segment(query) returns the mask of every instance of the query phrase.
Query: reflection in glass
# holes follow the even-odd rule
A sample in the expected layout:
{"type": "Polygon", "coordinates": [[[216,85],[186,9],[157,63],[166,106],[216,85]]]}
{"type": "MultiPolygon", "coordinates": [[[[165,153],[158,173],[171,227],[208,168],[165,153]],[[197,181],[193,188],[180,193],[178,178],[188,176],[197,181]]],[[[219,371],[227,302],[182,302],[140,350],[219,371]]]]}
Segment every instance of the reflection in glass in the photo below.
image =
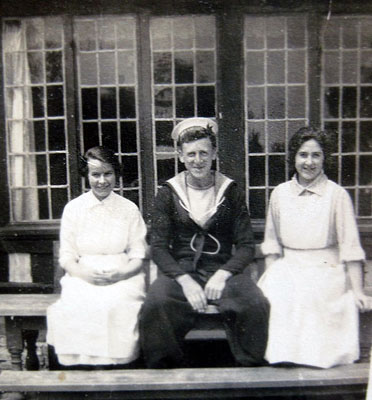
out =
{"type": "Polygon", "coordinates": [[[267,83],[284,83],[285,79],[285,71],[284,56],[284,52],[280,51],[272,51],[267,53],[266,59],[267,67],[267,83]]]}
{"type": "Polygon", "coordinates": [[[102,122],[101,126],[102,134],[102,145],[106,147],[108,147],[114,150],[118,149],[118,140],[117,127],[117,123],[115,122],[102,122]]]}
{"type": "Polygon", "coordinates": [[[43,185],[47,185],[48,182],[47,177],[47,172],[48,170],[46,160],[46,156],[44,155],[36,155],[36,161],[37,181],[37,185],[41,186],[43,185]]]}
{"type": "Polygon", "coordinates": [[[173,140],[171,137],[171,133],[173,129],[173,123],[170,121],[156,121],[155,125],[156,135],[155,134],[156,140],[156,146],[168,146],[168,147],[173,149],[173,140]]]}
{"type": "Polygon", "coordinates": [[[63,116],[64,114],[64,104],[63,87],[58,85],[59,86],[48,86],[47,89],[47,102],[48,116],[63,116]]]}
{"type": "Polygon", "coordinates": [[[155,116],[159,118],[168,118],[172,117],[172,89],[170,88],[155,88],[155,96],[154,100],[155,104],[155,116]]]}
{"type": "Polygon", "coordinates": [[[110,20],[101,20],[98,27],[98,39],[99,49],[115,49],[115,24],[110,20]]]}
{"type": "Polygon", "coordinates": [[[363,52],[361,55],[361,65],[360,69],[361,75],[361,83],[372,83],[372,52],[368,51],[369,52],[363,52]]]}
{"type": "Polygon", "coordinates": [[[105,84],[115,84],[116,80],[115,53],[113,52],[104,52],[98,54],[99,60],[99,71],[100,83],[104,85],[105,84]]]}
{"type": "Polygon", "coordinates": [[[269,185],[272,186],[276,186],[286,180],[285,171],[285,156],[270,155],[268,158],[269,166],[269,185]]]}
{"type": "Polygon", "coordinates": [[[356,114],[356,108],[357,98],[356,87],[343,87],[342,98],[342,117],[345,118],[355,118],[356,114]]]}
{"type": "Polygon", "coordinates": [[[372,121],[364,121],[360,122],[360,151],[365,152],[372,152],[372,121]]]}
{"type": "Polygon", "coordinates": [[[195,32],[195,48],[214,48],[215,46],[216,36],[214,18],[206,16],[199,16],[194,19],[195,22],[194,26],[195,32]]]}
{"type": "Polygon", "coordinates": [[[174,39],[174,49],[188,49],[193,48],[193,22],[191,18],[187,17],[180,17],[175,20],[176,27],[173,31],[174,39]]]}
{"type": "Polygon", "coordinates": [[[368,188],[361,188],[359,191],[359,215],[362,216],[371,216],[372,214],[372,189],[368,188]]]}
{"type": "Polygon", "coordinates": [[[264,87],[253,87],[247,89],[248,108],[248,112],[247,119],[265,119],[265,106],[264,87]]]}
{"type": "Polygon", "coordinates": [[[119,91],[120,113],[120,118],[135,118],[136,116],[135,90],[135,88],[133,87],[120,87],[119,91]]]}
{"type": "Polygon", "coordinates": [[[265,186],[265,156],[252,156],[250,157],[249,158],[249,186],[265,186]]]}
{"type": "Polygon", "coordinates": [[[46,52],[46,76],[47,82],[62,82],[63,80],[62,65],[62,53],[59,51],[54,51],[52,52],[46,52]]]}
{"type": "Polygon", "coordinates": [[[29,66],[30,76],[31,83],[35,84],[36,83],[42,83],[44,82],[43,71],[43,53],[41,52],[31,52],[29,53],[28,54],[28,62],[29,66]]]}
{"type": "Polygon", "coordinates": [[[138,167],[138,160],[137,156],[126,156],[122,158],[123,170],[123,178],[124,186],[127,187],[138,187],[139,185],[138,178],[139,174],[138,167]]]}
{"type": "Polygon", "coordinates": [[[194,78],[193,73],[193,52],[176,52],[175,55],[175,83],[193,83],[194,78]]]}
{"type": "Polygon", "coordinates": [[[331,87],[326,90],[325,95],[325,99],[324,106],[325,104],[324,117],[327,118],[337,118],[338,116],[339,93],[339,88],[337,87],[331,87]]]}
{"type": "Polygon", "coordinates": [[[334,52],[326,52],[323,54],[324,64],[324,68],[323,73],[324,79],[326,84],[337,83],[340,81],[339,57],[339,54],[334,52]]]}
{"type": "Polygon", "coordinates": [[[82,85],[97,85],[97,59],[95,53],[81,53],[79,58],[80,64],[79,62],[80,70],[80,81],[82,85]]]}
{"type": "Polygon", "coordinates": [[[264,84],[264,62],[265,58],[264,57],[264,53],[260,52],[246,52],[246,80],[249,85],[254,84],[264,84]]]}
{"type": "Polygon", "coordinates": [[[248,126],[249,132],[249,136],[248,153],[263,153],[265,150],[265,127],[264,123],[250,122],[248,126]]]}
{"type": "Polygon", "coordinates": [[[287,77],[288,83],[303,83],[306,81],[305,70],[306,72],[305,64],[306,60],[304,51],[292,51],[287,53],[288,60],[287,63],[287,77]]]}
{"type": "Polygon", "coordinates": [[[361,106],[360,113],[360,117],[365,118],[370,118],[372,114],[372,87],[361,87],[360,92],[361,92],[360,101],[361,106]]]}
{"type": "Polygon", "coordinates": [[[265,196],[265,190],[256,190],[250,189],[249,192],[249,209],[251,218],[256,219],[264,219],[265,217],[265,203],[266,205],[265,196]]]}
{"type": "Polygon", "coordinates": [[[285,118],[285,87],[267,87],[268,99],[267,104],[268,110],[268,115],[269,119],[281,119],[285,118]]]}
{"type": "Polygon", "coordinates": [[[26,20],[26,42],[27,42],[26,46],[28,50],[43,49],[44,28],[44,24],[43,19],[39,18],[34,18],[26,20]]]}
{"type": "Polygon", "coordinates": [[[198,86],[197,89],[197,115],[205,117],[215,117],[215,90],[214,86],[198,86]]]}
{"type": "Polygon", "coordinates": [[[81,89],[82,111],[82,116],[84,120],[91,119],[97,119],[98,117],[97,91],[97,89],[95,88],[83,88],[81,89]]]}
{"type": "Polygon", "coordinates": [[[167,52],[162,53],[154,53],[153,56],[154,78],[154,83],[156,84],[171,83],[172,79],[172,72],[171,53],[167,52]]]}
{"type": "Polygon", "coordinates": [[[121,152],[124,153],[132,153],[137,152],[137,140],[136,123],[134,122],[129,121],[127,122],[121,122],[120,124],[121,142],[121,152]]]}
{"type": "Polygon", "coordinates": [[[343,83],[352,83],[356,84],[357,82],[357,68],[358,56],[357,52],[352,51],[352,52],[348,51],[350,52],[343,52],[342,67],[342,79],[343,83]]]}
{"type": "Polygon", "coordinates": [[[68,200],[67,194],[67,190],[62,188],[51,189],[51,198],[52,214],[52,218],[55,219],[60,219],[62,215],[63,210],[68,200]]]}
{"type": "Polygon", "coordinates": [[[116,45],[118,49],[126,49],[131,50],[135,48],[135,24],[133,18],[121,18],[115,21],[116,29],[117,40],[116,45]]]}
{"type": "Polygon", "coordinates": [[[341,182],[342,186],[351,186],[355,185],[355,174],[356,170],[355,165],[355,156],[347,155],[349,156],[342,156],[341,177],[341,182]]]}
{"type": "Polygon", "coordinates": [[[285,39],[284,35],[286,30],[285,27],[285,19],[283,18],[273,17],[275,18],[266,18],[266,27],[267,43],[267,47],[273,49],[280,49],[284,48],[285,43],[285,39]]]}
{"type": "Polygon", "coordinates": [[[132,52],[119,52],[118,55],[118,78],[119,84],[134,84],[135,82],[135,61],[134,56],[132,52]]]}
{"type": "Polygon", "coordinates": [[[103,119],[116,118],[117,114],[116,109],[116,89],[113,87],[109,88],[105,87],[101,87],[100,93],[101,111],[101,118],[103,119]]]}
{"type": "Polygon", "coordinates": [[[174,176],[176,172],[175,167],[175,160],[173,156],[172,158],[168,159],[157,159],[157,172],[158,184],[161,185],[166,181],[174,176]]]}
{"type": "Polygon", "coordinates": [[[45,116],[44,107],[44,91],[43,87],[33,87],[31,88],[32,94],[33,112],[33,116],[34,118],[43,117],[45,116]]]}
{"type": "Polygon", "coordinates": [[[361,154],[359,161],[360,164],[359,169],[360,174],[359,177],[359,184],[362,185],[371,185],[372,183],[372,156],[362,155],[361,154]]]}
{"type": "Polygon", "coordinates": [[[354,152],[356,149],[356,127],[355,122],[343,122],[342,127],[342,150],[340,150],[344,153],[350,152],[354,152]]]}
{"type": "Polygon", "coordinates": [[[172,23],[172,19],[168,18],[157,18],[151,20],[151,42],[153,50],[163,50],[167,49],[167,50],[171,48],[171,41],[172,23]]]}
{"type": "Polygon", "coordinates": [[[285,137],[286,127],[284,121],[269,121],[267,125],[269,152],[285,152],[285,137]]]}
{"type": "Polygon", "coordinates": [[[98,123],[94,122],[95,123],[83,123],[83,132],[84,148],[83,153],[85,153],[89,148],[97,146],[100,144],[99,140],[98,123]]]}
{"type": "Polygon", "coordinates": [[[186,118],[194,116],[194,96],[192,87],[176,87],[176,117],[181,118],[186,118]]]}
{"type": "Polygon", "coordinates": [[[209,51],[198,51],[196,54],[196,82],[201,83],[209,83],[215,81],[215,66],[214,53],[209,51]]]}
{"type": "Polygon", "coordinates": [[[45,48],[49,49],[53,49],[62,48],[62,34],[63,36],[61,20],[62,19],[58,18],[49,17],[44,20],[45,26],[45,48]]]}
{"type": "Polygon", "coordinates": [[[89,51],[96,50],[96,29],[94,21],[85,21],[81,20],[73,26],[77,32],[78,41],[77,41],[79,49],[83,51],[89,51]]]}
{"type": "Polygon", "coordinates": [[[64,120],[60,119],[62,120],[48,120],[48,124],[49,150],[65,150],[66,148],[66,142],[65,131],[64,120]]]}
{"type": "Polygon", "coordinates": [[[66,155],[64,154],[50,154],[49,156],[50,170],[50,184],[55,185],[63,185],[67,183],[66,162],[66,155]]]}
{"type": "Polygon", "coordinates": [[[305,86],[292,86],[288,88],[288,101],[287,110],[288,118],[300,118],[306,115],[306,101],[305,86]]]}

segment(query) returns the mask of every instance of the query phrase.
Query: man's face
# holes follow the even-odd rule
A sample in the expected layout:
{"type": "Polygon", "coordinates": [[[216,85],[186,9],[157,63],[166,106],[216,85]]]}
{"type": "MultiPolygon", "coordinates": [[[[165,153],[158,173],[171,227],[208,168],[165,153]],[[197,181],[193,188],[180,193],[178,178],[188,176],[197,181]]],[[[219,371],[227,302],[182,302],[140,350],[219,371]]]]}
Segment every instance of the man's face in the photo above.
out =
{"type": "Polygon", "coordinates": [[[216,158],[216,151],[213,147],[211,142],[209,138],[203,138],[201,139],[187,143],[183,143],[179,152],[180,160],[185,166],[187,170],[190,174],[190,178],[196,183],[198,184],[206,182],[209,180],[212,163],[216,158]]]}

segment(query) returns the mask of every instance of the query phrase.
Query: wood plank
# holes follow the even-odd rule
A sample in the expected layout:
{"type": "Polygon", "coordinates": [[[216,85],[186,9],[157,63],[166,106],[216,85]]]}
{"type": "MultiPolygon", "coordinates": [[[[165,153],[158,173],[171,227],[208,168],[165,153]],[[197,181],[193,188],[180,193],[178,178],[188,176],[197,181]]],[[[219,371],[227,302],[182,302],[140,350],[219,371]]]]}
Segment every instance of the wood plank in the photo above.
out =
{"type": "Polygon", "coordinates": [[[1,371],[0,376],[0,390],[5,391],[24,391],[53,392],[70,391],[75,392],[122,391],[193,390],[234,389],[281,388],[296,387],[294,388],[363,385],[368,383],[369,363],[341,366],[325,370],[310,368],[277,368],[271,367],[249,368],[212,368],[190,369],[154,370],[150,369],[130,370],[92,371],[1,371]]]}
{"type": "Polygon", "coordinates": [[[0,315],[3,316],[45,316],[47,307],[54,303],[60,296],[59,294],[4,294],[0,296],[0,315]]]}

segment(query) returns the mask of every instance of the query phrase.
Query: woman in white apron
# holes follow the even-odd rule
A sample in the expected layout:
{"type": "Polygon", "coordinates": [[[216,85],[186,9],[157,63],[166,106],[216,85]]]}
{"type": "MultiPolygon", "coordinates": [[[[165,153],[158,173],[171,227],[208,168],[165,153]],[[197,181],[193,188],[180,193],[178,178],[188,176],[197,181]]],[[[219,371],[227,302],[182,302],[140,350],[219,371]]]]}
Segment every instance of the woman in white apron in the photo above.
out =
{"type": "Polygon", "coordinates": [[[136,204],[112,192],[120,170],[117,159],[111,150],[101,147],[94,147],[86,152],[87,174],[91,190],[68,203],[65,207],[61,221],[60,242],[60,264],[67,272],[61,280],[62,291],[60,299],[48,309],[47,316],[48,329],[47,342],[54,347],[59,363],[63,365],[101,365],[126,364],[136,359],[139,355],[138,332],[138,314],[145,297],[145,285],[142,264],[146,254],[146,227],[136,204]]]}
{"type": "Polygon", "coordinates": [[[336,365],[352,363],[359,358],[358,323],[358,310],[368,310],[372,300],[363,293],[362,265],[365,256],[360,244],[353,208],[349,195],[342,187],[327,179],[323,171],[324,163],[329,161],[331,143],[326,134],[311,128],[302,128],[292,138],[289,145],[289,161],[296,173],[291,180],[276,187],[271,196],[262,250],[266,258],[266,271],[258,284],[270,302],[269,338],[265,358],[270,363],[291,363],[326,368],[336,365]]]}

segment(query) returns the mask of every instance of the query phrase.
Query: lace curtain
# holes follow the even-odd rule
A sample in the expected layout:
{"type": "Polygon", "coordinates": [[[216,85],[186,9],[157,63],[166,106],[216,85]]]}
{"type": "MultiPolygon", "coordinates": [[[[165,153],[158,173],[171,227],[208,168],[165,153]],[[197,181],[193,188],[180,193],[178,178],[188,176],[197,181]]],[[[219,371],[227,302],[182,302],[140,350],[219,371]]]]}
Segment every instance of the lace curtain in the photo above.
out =
{"type": "Polygon", "coordinates": [[[27,56],[27,46],[24,22],[14,21],[7,21],[4,25],[3,45],[6,63],[6,112],[8,145],[10,157],[9,174],[10,179],[12,212],[14,221],[34,221],[39,219],[38,203],[37,182],[33,124],[32,120],[33,114],[32,97],[30,83],[30,74],[27,56]]]}

